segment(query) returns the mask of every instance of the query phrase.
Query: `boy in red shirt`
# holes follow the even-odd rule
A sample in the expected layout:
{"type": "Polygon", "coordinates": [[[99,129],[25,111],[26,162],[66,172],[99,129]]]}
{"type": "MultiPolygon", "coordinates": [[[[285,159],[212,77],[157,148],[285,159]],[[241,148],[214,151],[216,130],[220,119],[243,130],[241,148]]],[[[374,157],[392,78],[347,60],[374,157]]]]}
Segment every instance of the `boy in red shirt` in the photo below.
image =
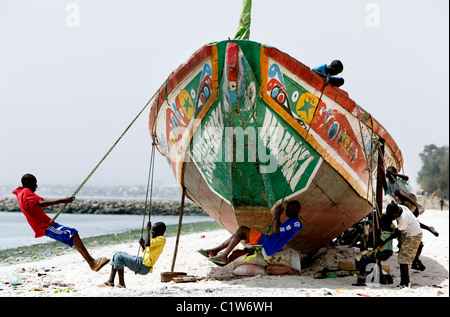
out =
{"type": "Polygon", "coordinates": [[[106,258],[95,259],[89,254],[80,238],[76,229],[63,226],[55,222],[45,214],[42,208],[60,204],[70,203],[76,198],[68,197],[60,199],[50,200],[46,200],[35,194],[37,187],[37,179],[32,174],[25,174],[21,180],[23,187],[19,187],[12,192],[17,196],[20,207],[32,229],[35,233],[35,238],[46,236],[63,243],[71,247],[75,246],[77,250],[83,257],[89,265],[91,269],[97,272],[111,260],[106,258]]]}

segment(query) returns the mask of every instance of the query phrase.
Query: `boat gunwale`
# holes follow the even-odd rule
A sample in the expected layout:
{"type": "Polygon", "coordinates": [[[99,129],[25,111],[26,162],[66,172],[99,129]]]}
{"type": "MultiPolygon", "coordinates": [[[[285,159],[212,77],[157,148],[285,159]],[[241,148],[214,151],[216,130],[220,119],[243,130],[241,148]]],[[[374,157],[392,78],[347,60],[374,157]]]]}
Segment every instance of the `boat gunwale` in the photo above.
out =
{"type": "MultiPolygon", "coordinates": [[[[161,106],[170,94],[184,78],[201,64],[207,58],[212,55],[212,46],[217,45],[222,42],[234,42],[238,43],[243,40],[237,40],[233,41],[228,40],[210,43],[203,46],[194,53],[185,63],[181,65],[169,75],[164,84],[161,86],[156,94],[151,106],[149,118],[149,128],[152,139],[155,140],[154,134],[156,118],[161,106]],[[161,100],[161,96],[165,97],[161,100]]],[[[372,121],[372,127],[365,123],[368,127],[373,129],[374,133],[384,140],[391,150],[393,154],[399,162],[399,167],[403,166],[403,157],[401,151],[391,136],[383,126],[371,115],[366,110],[351,99],[346,91],[328,84],[324,91],[324,95],[333,100],[342,107],[359,120],[361,120],[361,112],[364,114],[369,114],[372,121]]],[[[276,48],[255,42],[264,48],[264,52],[270,57],[274,59],[294,74],[318,90],[322,90],[323,86],[323,79],[318,75],[312,72],[310,68],[288,54],[283,52],[276,48]]]]}

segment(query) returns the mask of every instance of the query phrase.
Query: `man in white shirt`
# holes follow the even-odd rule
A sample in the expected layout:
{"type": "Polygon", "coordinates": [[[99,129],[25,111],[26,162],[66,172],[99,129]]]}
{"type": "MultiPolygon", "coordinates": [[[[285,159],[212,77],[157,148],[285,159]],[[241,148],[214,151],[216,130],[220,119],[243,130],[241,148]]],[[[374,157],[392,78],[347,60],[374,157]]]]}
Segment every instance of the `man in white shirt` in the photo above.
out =
{"type": "Polygon", "coordinates": [[[409,265],[411,265],[416,255],[417,251],[422,239],[422,231],[421,226],[418,220],[410,210],[405,205],[398,205],[394,203],[390,203],[386,209],[386,215],[393,220],[397,220],[398,226],[398,230],[405,234],[405,238],[402,240],[399,254],[398,255],[398,262],[400,265],[400,271],[401,277],[400,286],[406,286],[410,283],[409,272],[409,265]]]}

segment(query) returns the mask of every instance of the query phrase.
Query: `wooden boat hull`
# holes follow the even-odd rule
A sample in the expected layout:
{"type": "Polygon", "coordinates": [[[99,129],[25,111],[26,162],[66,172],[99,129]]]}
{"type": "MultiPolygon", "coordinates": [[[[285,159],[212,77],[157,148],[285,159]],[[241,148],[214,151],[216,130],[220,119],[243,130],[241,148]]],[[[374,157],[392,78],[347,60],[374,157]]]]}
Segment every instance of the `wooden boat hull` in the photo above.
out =
{"type": "Polygon", "coordinates": [[[373,210],[377,159],[380,153],[383,163],[401,168],[403,162],[401,153],[394,141],[381,125],[351,99],[344,90],[328,85],[305,65],[279,50],[251,41],[224,41],[206,45],[193,54],[189,60],[172,73],[160,89],[153,101],[149,121],[150,131],[160,153],[164,155],[172,169],[177,181],[191,200],[197,203],[218,222],[232,234],[241,224],[266,233],[273,219],[273,209],[283,201],[298,200],[302,204],[301,221],[304,227],[289,244],[301,254],[308,255],[326,245],[344,231],[373,210]]]}

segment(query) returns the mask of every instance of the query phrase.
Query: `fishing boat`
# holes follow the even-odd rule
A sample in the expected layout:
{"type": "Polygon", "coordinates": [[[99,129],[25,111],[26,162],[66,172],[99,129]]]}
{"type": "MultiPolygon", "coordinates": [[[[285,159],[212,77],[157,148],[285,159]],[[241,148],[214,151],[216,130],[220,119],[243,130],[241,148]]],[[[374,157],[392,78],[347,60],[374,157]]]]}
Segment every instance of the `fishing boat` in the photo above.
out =
{"type": "Polygon", "coordinates": [[[234,233],[238,227],[244,225],[262,232],[270,230],[275,208],[285,202],[297,199],[301,204],[300,220],[304,227],[288,245],[304,256],[311,255],[347,229],[380,206],[380,169],[389,164],[400,170],[403,164],[402,154],[395,142],[381,124],[351,98],[346,91],[326,83],[323,78],[295,58],[273,47],[245,39],[232,39],[206,44],[195,52],[190,58],[170,75],[157,92],[152,102],[149,119],[150,134],[158,151],[165,157],[186,197],[198,204],[230,233],[234,233]]]}

